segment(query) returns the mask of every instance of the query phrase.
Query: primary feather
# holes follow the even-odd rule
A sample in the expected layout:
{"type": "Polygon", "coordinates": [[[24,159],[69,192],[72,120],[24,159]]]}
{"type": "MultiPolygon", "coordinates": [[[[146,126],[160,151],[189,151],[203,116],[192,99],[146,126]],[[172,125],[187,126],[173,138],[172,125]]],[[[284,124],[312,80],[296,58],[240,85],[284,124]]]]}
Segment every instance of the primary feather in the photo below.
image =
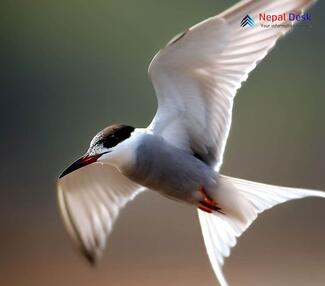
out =
{"type": "MultiPolygon", "coordinates": [[[[243,81],[247,79],[249,74],[276,44],[277,40],[291,30],[295,22],[281,22],[286,27],[269,29],[262,28],[258,19],[258,13],[278,14],[292,12],[300,14],[317,1],[311,0],[243,0],[221,14],[206,20],[194,26],[170,41],[168,45],[155,56],[150,65],[149,72],[158,100],[158,108],[155,116],[149,128],[155,133],[161,135],[169,142],[180,148],[192,152],[218,172],[222,164],[224,152],[231,125],[232,113],[234,98],[243,81]],[[257,22],[255,27],[241,27],[240,22],[246,15],[250,15],[257,22]]],[[[228,193],[224,203],[230,205],[238,202],[237,208],[242,208],[242,214],[246,216],[246,220],[242,221],[235,217],[218,214],[211,215],[199,210],[199,218],[209,258],[215,273],[221,285],[228,285],[221,270],[225,256],[229,255],[231,247],[235,245],[237,237],[243,233],[259,213],[277,204],[291,199],[309,196],[318,196],[325,197],[323,193],[273,187],[246,181],[236,181],[230,189],[232,196],[228,193]]]]}
{"type": "Polygon", "coordinates": [[[80,169],[60,179],[58,183],[58,197],[60,210],[67,230],[71,238],[89,261],[89,262],[94,263],[99,259],[106,245],[106,240],[112,229],[120,210],[126,203],[134,198],[143,188],[122,175],[118,170],[111,166],[98,163],[95,163],[80,169]]]}
{"type": "Polygon", "coordinates": [[[266,12],[270,14],[277,14],[291,12],[301,13],[315,1],[311,0],[244,0],[217,16],[208,19],[192,27],[182,35],[172,41],[153,58],[148,71],[158,98],[158,110],[150,126],[154,133],[162,135],[166,140],[180,148],[192,150],[210,165],[214,165],[217,171],[221,166],[225,147],[231,124],[233,101],[237,91],[241,86],[242,82],[246,80],[249,74],[274,46],[278,39],[292,29],[293,22],[288,22],[288,27],[269,29],[262,28],[257,20],[259,12],[266,12]],[[258,22],[254,28],[240,27],[240,22],[248,14],[258,22]]]}

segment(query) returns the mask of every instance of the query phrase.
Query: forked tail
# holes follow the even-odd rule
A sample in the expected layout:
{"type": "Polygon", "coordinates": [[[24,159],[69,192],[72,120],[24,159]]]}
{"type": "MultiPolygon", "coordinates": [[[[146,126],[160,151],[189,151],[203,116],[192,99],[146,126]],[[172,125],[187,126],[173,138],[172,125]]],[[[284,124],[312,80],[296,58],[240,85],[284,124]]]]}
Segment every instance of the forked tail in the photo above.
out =
{"type": "Polygon", "coordinates": [[[325,192],[310,190],[275,186],[238,179],[220,175],[220,182],[218,190],[216,194],[216,200],[225,214],[217,213],[210,214],[200,210],[198,210],[199,219],[206,248],[209,258],[216,276],[221,286],[226,286],[228,285],[223,274],[222,269],[224,258],[229,256],[231,248],[235,246],[236,242],[236,238],[240,236],[251,224],[256,218],[258,214],[279,204],[290,200],[308,197],[320,197],[325,198],[325,192]]]}

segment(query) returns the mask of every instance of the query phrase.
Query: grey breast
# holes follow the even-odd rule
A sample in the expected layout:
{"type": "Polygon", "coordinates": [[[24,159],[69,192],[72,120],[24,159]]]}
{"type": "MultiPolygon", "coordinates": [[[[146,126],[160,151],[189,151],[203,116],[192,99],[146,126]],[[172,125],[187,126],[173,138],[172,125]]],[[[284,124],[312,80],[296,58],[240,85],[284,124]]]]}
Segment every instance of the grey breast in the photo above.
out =
{"type": "Polygon", "coordinates": [[[149,135],[144,136],[136,151],[136,159],[134,165],[125,172],[127,176],[134,181],[173,199],[185,201],[192,203],[197,202],[198,196],[198,189],[202,184],[208,190],[215,187],[217,174],[213,169],[197,158],[192,154],[177,148],[165,141],[161,136],[149,135]]]}

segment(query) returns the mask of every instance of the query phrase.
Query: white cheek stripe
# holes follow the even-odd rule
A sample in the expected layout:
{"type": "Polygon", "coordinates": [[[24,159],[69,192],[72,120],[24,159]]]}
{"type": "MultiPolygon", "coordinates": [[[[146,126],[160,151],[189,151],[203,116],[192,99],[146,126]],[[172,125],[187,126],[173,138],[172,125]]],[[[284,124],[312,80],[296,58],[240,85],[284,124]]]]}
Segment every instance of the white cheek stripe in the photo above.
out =
{"type": "Polygon", "coordinates": [[[120,143],[116,146],[110,149],[111,152],[102,156],[99,160],[101,162],[112,165],[118,169],[122,169],[125,167],[129,166],[134,162],[136,154],[136,150],[139,143],[143,135],[147,133],[145,129],[140,128],[134,130],[129,138],[120,143]]]}

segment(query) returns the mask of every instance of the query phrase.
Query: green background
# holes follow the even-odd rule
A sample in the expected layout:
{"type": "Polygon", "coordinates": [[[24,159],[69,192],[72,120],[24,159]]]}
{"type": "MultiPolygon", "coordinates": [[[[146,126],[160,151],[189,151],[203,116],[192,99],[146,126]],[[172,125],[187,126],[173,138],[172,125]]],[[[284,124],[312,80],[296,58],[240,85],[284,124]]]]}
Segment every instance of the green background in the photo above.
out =
{"type": "MultiPolygon", "coordinates": [[[[192,208],[169,201],[153,193],[143,194],[124,210],[108,243],[106,255],[97,269],[90,269],[74,250],[64,231],[56,207],[56,178],[65,167],[85,151],[93,135],[105,126],[118,122],[143,127],[149,123],[156,109],[156,100],[147,73],[147,67],[154,54],[175,34],[200,21],[220,12],[237,1],[195,0],[160,1],[156,0],[34,1],[0,0],[0,144],[1,156],[0,179],[0,285],[12,286],[104,285],[216,285],[201,239],[196,213],[192,208]]],[[[234,109],[233,124],[225,155],[223,174],[275,184],[320,189],[325,190],[325,141],[324,114],[325,66],[324,1],[320,1],[311,11],[312,25],[297,27],[294,32],[287,36],[255,70],[239,92],[234,109]]],[[[307,199],[280,206],[264,214],[242,238],[224,268],[231,285],[323,285],[325,280],[325,202],[317,199],[307,199]]]]}

